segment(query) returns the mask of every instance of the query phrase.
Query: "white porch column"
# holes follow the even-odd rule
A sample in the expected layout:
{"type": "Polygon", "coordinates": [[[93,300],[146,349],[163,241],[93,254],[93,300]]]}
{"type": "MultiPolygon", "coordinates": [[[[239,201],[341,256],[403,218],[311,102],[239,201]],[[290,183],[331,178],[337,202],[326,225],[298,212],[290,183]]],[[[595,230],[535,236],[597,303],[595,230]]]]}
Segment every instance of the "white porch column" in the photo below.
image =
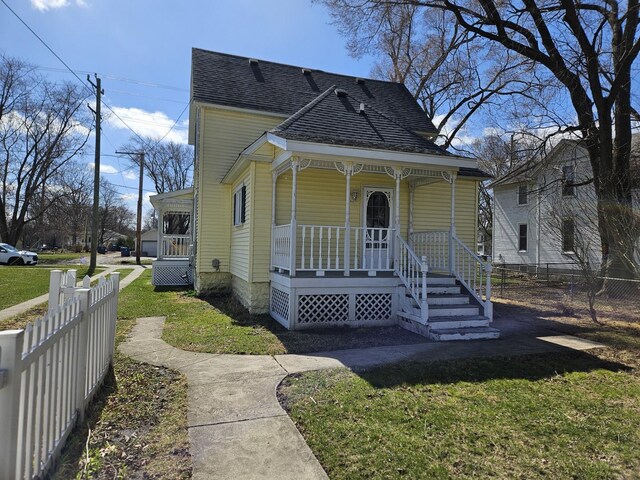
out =
{"type": "Polygon", "coordinates": [[[402,168],[394,168],[394,177],[396,182],[395,193],[395,200],[394,204],[395,210],[395,228],[397,233],[400,234],[400,184],[402,177],[402,168]]]}
{"type": "Polygon", "coordinates": [[[161,202],[158,211],[158,216],[157,239],[157,259],[160,260],[164,257],[164,243],[163,239],[164,231],[163,232],[164,224],[164,220],[163,218],[164,214],[164,210],[161,202]]]}
{"type": "Polygon", "coordinates": [[[353,171],[353,167],[351,163],[345,163],[344,168],[346,180],[345,203],[345,224],[344,247],[344,276],[350,276],[350,225],[350,190],[351,178],[353,171]]]}
{"type": "Polygon", "coordinates": [[[277,174],[274,170],[272,173],[272,198],[271,221],[272,228],[271,233],[271,263],[269,267],[270,271],[275,270],[273,266],[274,260],[274,247],[275,249],[274,240],[274,229],[276,225],[276,190],[277,178],[277,174]]]}
{"type": "Polygon", "coordinates": [[[273,227],[277,226],[276,225],[276,192],[277,178],[278,176],[276,172],[272,172],[272,205],[271,214],[272,220],[271,222],[273,227]]]}
{"type": "Polygon", "coordinates": [[[291,161],[292,177],[291,218],[290,225],[291,223],[290,260],[290,276],[295,276],[296,271],[297,241],[297,227],[296,212],[297,190],[297,175],[299,168],[299,159],[295,158],[291,161]]]}
{"type": "Polygon", "coordinates": [[[411,182],[409,185],[409,206],[408,239],[408,243],[413,249],[414,218],[414,200],[415,184],[411,182]]]}
{"type": "Polygon", "coordinates": [[[457,172],[451,172],[450,176],[451,192],[451,215],[450,228],[449,251],[449,269],[452,274],[454,270],[455,260],[455,249],[454,238],[452,238],[456,235],[455,214],[455,197],[457,172]]]}

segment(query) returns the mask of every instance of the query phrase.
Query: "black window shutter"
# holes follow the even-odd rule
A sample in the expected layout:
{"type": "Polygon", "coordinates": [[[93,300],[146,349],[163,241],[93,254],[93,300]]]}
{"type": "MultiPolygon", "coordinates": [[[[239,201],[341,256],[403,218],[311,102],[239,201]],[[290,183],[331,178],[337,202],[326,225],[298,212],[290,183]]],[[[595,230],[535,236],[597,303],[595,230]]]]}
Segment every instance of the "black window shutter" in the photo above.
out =
{"type": "Polygon", "coordinates": [[[241,223],[245,223],[246,217],[246,187],[247,186],[243,185],[241,193],[242,204],[241,209],[241,223]]]}

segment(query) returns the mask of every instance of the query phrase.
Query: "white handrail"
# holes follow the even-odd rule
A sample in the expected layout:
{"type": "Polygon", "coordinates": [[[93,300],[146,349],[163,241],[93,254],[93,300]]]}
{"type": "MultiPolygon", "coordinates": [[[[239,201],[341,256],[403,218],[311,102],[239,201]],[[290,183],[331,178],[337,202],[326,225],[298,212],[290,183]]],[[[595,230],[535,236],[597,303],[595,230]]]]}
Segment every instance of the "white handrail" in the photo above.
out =
{"type": "Polygon", "coordinates": [[[342,226],[298,225],[297,227],[299,259],[296,263],[296,269],[302,271],[337,271],[344,270],[344,239],[346,228],[342,226]]]}
{"type": "Polygon", "coordinates": [[[189,257],[190,253],[191,238],[190,234],[183,235],[161,234],[160,258],[184,258],[189,257]]]}
{"type": "Polygon", "coordinates": [[[491,278],[492,266],[490,256],[486,263],[476,254],[472,251],[454,234],[451,234],[453,255],[452,268],[452,272],[456,277],[484,308],[484,314],[492,321],[491,282],[491,278]]]}
{"type": "Polygon", "coordinates": [[[404,240],[398,232],[396,232],[395,239],[398,246],[398,257],[395,263],[395,271],[409,292],[412,297],[420,306],[422,318],[426,325],[428,319],[427,288],[427,280],[428,266],[425,255],[420,260],[412,249],[404,240]]]}

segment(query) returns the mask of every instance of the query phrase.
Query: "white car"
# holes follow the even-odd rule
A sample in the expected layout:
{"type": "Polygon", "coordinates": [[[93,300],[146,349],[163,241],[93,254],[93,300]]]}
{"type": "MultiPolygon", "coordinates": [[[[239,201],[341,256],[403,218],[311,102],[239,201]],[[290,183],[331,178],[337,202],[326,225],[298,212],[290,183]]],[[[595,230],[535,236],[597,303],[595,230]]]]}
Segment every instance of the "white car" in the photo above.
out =
{"type": "Polygon", "coordinates": [[[36,265],[38,261],[38,257],[36,253],[23,250],[17,250],[15,247],[5,243],[0,243],[0,263],[11,265],[36,265]]]}

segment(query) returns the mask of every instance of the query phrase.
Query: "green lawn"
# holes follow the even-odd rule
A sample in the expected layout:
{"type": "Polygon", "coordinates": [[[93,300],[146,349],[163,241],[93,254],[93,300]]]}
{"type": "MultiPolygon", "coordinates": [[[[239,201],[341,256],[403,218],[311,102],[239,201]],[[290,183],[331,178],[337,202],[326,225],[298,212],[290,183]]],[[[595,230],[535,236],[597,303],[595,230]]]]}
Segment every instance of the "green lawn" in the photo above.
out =
{"type": "Polygon", "coordinates": [[[358,374],[342,369],[308,373],[286,378],[279,390],[279,397],[308,443],[332,479],[399,478],[578,478],[582,479],[635,478],[640,470],[640,329],[634,327],[606,329],[602,334],[592,333],[585,336],[611,342],[612,348],[595,351],[532,355],[510,358],[488,358],[428,363],[406,362],[358,374]],[[629,350],[617,350],[616,345],[629,350]]]}
{"type": "Polygon", "coordinates": [[[122,293],[125,298],[137,300],[126,303],[119,313],[121,317],[131,319],[147,316],[167,316],[162,338],[171,345],[186,350],[211,353],[265,354],[302,353],[327,350],[425,342],[424,338],[397,327],[375,328],[342,328],[302,331],[288,331],[268,315],[251,315],[232,298],[216,298],[202,299],[195,296],[193,290],[155,287],[151,286],[151,272],[146,272],[122,293]]]}
{"type": "MultiPolygon", "coordinates": [[[[38,268],[26,266],[15,267],[5,266],[0,266],[0,310],[15,305],[44,294],[48,292],[50,271],[53,268],[38,268]]],[[[80,279],[86,274],[86,268],[78,269],[77,278],[80,279]]],[[[97,268],[95,273],[99,273],[105,269],[97,268]]]]}
{"type": "Polygon", "coordinates": [[[72,263],[76,261],[79,263],[81,258],[85,258],[87,264],[89,261],[89,253],[74,253],[70,252],[66,253],[52,253],[40,252],[38,255],[38,263],[44,265],[48,265],[57,264],[63,262],[72,263]]]}

